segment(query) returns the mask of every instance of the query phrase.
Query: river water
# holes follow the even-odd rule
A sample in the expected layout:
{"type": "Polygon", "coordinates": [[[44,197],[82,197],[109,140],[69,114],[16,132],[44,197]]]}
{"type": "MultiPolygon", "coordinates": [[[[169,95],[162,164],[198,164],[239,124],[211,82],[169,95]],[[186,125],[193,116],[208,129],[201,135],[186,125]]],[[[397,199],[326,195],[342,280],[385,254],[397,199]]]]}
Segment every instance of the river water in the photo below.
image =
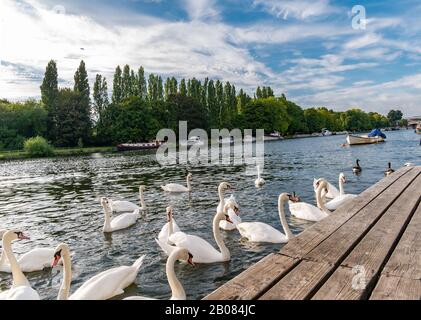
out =
{"type": "MultiPolygon", "coordinates": [[[[171,297],[165,274],[166,257],[154,241],[166,219],[165,207],[172,204],[177,222],[183,231],[200,236],[214,244],[212,232],[212,220],[218,203],[217,186],[222,181],[228,181],[236,187],[235,195],[240,206],[243,221],[261,221],[280,228],[277,206],[278,193],[296,191],[303,201],[314,203],[312,183],[314,177],[324,177],[336,185],[340,171],[347,175],[346,192],[358,194],[381,179],[388,162],[396,169],[408,162],[421,164],[421,148],[418,136],[411,130],[387,132],[387,142],[382,144],[350,147],[340,147],[346,136],[335,136],[267,142],[265,146],[265,164],[263,176],[267,184],[258,191],[254,186],[254,176],[247,173],[244,165],[201,167],[161,166],[156,162],[154,153],[140,153],[95,155],[82,157],[16,161],[0,163],[0,228],[15,228],[28,233],[32,239],[13,243],[14,253],[21,254],[36,246],[47,246],[54,247],[63,241],[71,247],[73,275],[72,292],[95,274],[112,267],[131,264],[142,254],[148,255],[135,283],[126,289],[126,293],[116,299],[139,294],[162,299],[171,297]],[[141,183],[146,186],[145,200],[148,210],[136,225],[126,230],[107,235],[102,233],[103,215],[99,200],[102,195],[115,199],[124,199],[136,202],[138,198],[138,187],[141,183]],[[160,185],[170,182],[184,183],[187,169],[193,173],[193,191],[190,198],[186,195],[168,195],[161,191],[160,185]],[[360,176],[353,176],[351,168],[358,157],[364,170],[360,176]]],[[[241,240],[238,231],[222,232],[232,257],[231,262],[197,266],[177,265],[176,272],[186,291],[188,299],[200,299],[268,254],[279,250],[281,245],[250,244],[241,240]]],[[[49,269],[26,275],[33,287],[37,289],[42,299],[55,299],[62,279],[61,269],[49,269]]],[[[287,216],[294,234],[298,234],[312,224],[287,216]]],[[[0,291],[7,289],[11,282],[11,276],[0,272],[0,291]]]]}

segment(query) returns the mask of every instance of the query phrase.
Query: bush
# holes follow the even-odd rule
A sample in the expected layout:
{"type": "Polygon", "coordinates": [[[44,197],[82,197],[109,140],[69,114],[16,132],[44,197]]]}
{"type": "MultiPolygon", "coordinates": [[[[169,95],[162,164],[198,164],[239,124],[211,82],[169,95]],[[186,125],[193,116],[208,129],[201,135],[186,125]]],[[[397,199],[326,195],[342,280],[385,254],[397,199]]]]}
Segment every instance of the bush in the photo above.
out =
{"type": "Polygon", "coordinates": [[[28,153],[29,156],[34,157],[46,157],[54,155],[54,149],[43,137],[37,136],[38,137],[31,138],[25,141],[24,146],[24,151],[28,153]]]}

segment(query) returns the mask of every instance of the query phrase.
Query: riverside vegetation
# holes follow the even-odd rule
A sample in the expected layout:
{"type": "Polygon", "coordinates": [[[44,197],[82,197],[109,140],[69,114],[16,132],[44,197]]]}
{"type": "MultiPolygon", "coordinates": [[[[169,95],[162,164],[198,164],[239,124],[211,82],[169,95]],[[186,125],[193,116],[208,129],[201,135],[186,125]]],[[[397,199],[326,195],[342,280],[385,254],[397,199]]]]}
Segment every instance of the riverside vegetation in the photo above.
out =
{"type": "MultiPolygon", "coordinates": [[[[85,64],[82,60],[75,74],[73,88],[59,88],[57,65],[52,59],[47,66],[41,88],[41,101],[31,100],[20,102],[10,102],[6,100],[0,100],[0,152],[11,150],[23,150],[26,140],[35,137],[38,145],[42,145],[43,155],[52,155],[55,151],[46,145],[58,148],[75,148],[80,152],[85,146],[94,147],[108,146],[131,141],[135,142],[152,140],[161,128],[169,128],[178,131],[178,122],[184,120],[188,122],[188,129],[201,128],[208,131],[212,128],[264,129],[266,133],[277,131],[287,136],[302,133],[320,132],[323,127],[331,131],[357,131],[368,130],[375,127],[382,128],[397,124],[406,125],[399,110],[392,110],[387,117],[375,112],[366,112],[356,107],[343,112],[336,112],[325,107],[303,109],[283,95],[276,97],[271,87],[258,87],[252,98],[243,89],[237,90],[234,84],[206,78],[202,82],[195,78],[178,80],[174,77],[163,79],[160,75],[150,74],[147,78],[142,67],[135,71],[127,65],[122,69],[118,66],[115,71],[110,102],[107,79],[100,74],[96,75],[92,95],[85,64]],[[48,142],[39,140],[44,137],[48,142]]],[[[28,146],[24,156],[40,156],[40,152],[29,152],[28,146]]]]}

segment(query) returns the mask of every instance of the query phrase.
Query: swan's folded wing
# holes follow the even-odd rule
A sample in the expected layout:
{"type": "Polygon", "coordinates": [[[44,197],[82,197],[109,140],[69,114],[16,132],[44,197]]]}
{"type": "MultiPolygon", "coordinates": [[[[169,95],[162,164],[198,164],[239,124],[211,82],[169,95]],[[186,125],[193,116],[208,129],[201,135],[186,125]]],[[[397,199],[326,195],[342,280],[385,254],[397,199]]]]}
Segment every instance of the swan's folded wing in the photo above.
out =
{"type": "Polygon", "coordinates": [[[327,213],[324,212],[317,207],[313,205],[303,202],[299,202],[295,203],[291,201],[289,203],[289,209],[292,215],[300,219],[311,221],[319,221],[324,218],[328,216],[327,213]]]}
{"type": "Polygon", "coordinates": [[[30,272],[39,271],[45,268],[50,266],[55,252],[54,248],[35,248],[24,254],[17,260],[23,272],[30,272]]]}
{"type": "MultiPolygon", "coordinates": [[[[168,240],[168,235],[169,223],[167,222],[162,228],[158,236],[158,239],[162,242],[167,242],[168,240]]],[[[174,219],[173,220],[173,233],[180,232],[180,230],[174,219]]]]}
{"type": "Polygon", "coordinates": [[[121,294],[123,289],[128,285],[127,280],[133,273],[135,268],[128,266],[121,266],[104,271],[93,277],[88,280],[69,297],[69,300],[106,300],[111,298],[116,295],[121,294]]]}
{"type": "Polygon", "coordinates": [[[175,246],[169,245],[167,242],[163,241],[158,240],[160,239],[155,239],[155,240],[161,249],[169,256],[176,248],[175,246]]]}
{"type": "Polygon", "coordinates": [[[344,204],[353,199],[357,196],[355,195],[350,194],[346,194],[338,197],[325,204],[326,208],[330,210],[335,210],[344,204]]]}
{"type": "Polygon", "coordinates": [[[339,191],[335,186],[328,182],[328,194],[327,192],[326,197],[331,198],[332,198],[332,199],[337,197],[340,196],[340,192],[339,191]]]}
{"type": "Polygon", "coordinates": [[[110,224],[111,224],[112,229],[122,229],[130,226],[136,223],[136,222],[139,217],[139,212],[140,211],[136,210],[134,212],[121,214],[113,219],[112,220],[110,224]]]}
{"type": "Polygon", "coordinates": [[[281,242],[285,237],[280,231],[269,225],[264,223],[258,222],[245,222],[238,225],[238,229],[241,235],[246,238],[251,242],[264,242],[277,243],[281,242]]]}
{"type": "Polygon", "coordinates": [[[140,207],[128,201],[113,201],[112,203],[112,207],[113,211],[118,212],[130,212],[135,210],[140,209],[140,207]]]}
{"type": "Polygon", "coordinates": [[[220,261],[223,255],[213,247],[210,243],[203,239],[197,236],[187,234],[183,232],[176,232],[168,239],[178,247],[187,248],[193,256],[193,262],[200,263],[208,263],[220,261]]]}
{"type": "Polygon", "coordinates": [[[188,191],[188,188],[182,185],[174,183],[171,183],[161,187],[166,191],[173,192],[184,192],[188,191]]]}

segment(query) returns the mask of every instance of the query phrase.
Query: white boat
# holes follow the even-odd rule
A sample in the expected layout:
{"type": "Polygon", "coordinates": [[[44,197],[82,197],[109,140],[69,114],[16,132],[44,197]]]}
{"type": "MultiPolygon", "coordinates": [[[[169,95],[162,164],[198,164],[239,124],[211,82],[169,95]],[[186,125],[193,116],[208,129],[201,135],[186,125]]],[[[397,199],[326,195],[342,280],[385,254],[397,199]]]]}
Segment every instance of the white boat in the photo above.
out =
{"type": "Polygon", "coordinates": [[[264,141],[271,141],[278,140],[282,140],[284,139],[280,133],[276,131],[274,132],[273,132],[264,136],[264,141]]]}
{"type": "Polygon", "coordinates": [[[358,135],[351,135],[349,134],[346,139],[348,144],[351,145],[371,144],[383,142],[386,140],[382,137],[378,136],[372,137],[368,137],[368,135],[356,136],[358,135]]]}
{"type": "Polygon", "coordinates": [[[322,131],[322,135],[325,136],[331,136],[332,134],[332,132],[325,128],[323,128],[322,131]]]}

